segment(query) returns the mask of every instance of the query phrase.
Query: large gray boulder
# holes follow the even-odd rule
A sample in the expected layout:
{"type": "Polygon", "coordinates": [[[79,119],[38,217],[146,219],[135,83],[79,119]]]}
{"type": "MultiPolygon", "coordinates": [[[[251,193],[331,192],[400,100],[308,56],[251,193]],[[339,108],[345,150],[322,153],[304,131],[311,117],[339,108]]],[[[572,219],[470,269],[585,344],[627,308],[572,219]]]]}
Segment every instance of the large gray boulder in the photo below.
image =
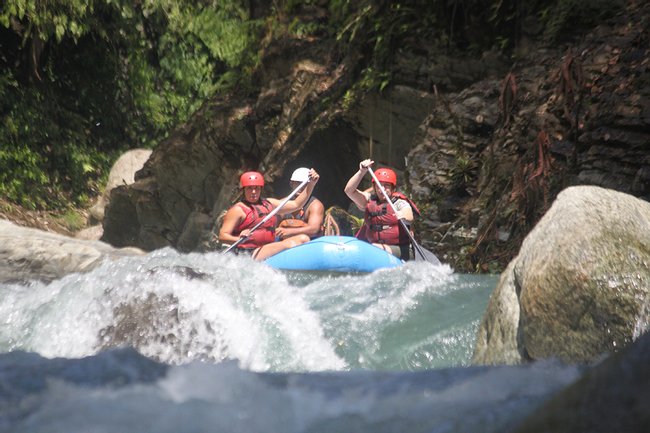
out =
{"type": "Polygon", "coordinates": [[[58,234],[20,226],[5,220],[0,220],[0,283],[16,281],[38,280],[47,282],[57,279],[74,272],[88,272],[100,264],[106,259],[115,259],[128,256],[145,254],[140,249],[132,248],[116,249],[105,243],[98,241],[90,241],[77,239],[58,234]]]}
{"type": "Polygon", "coordinates": [[[525,239],[518,255],[503,273],[480,326],[473,358],[474,363],[485,364],[516,363],[555,356],[567,362],[588,362],[607,352],[615,352],[626,346],[648,330],[650,321],[650,203],[626,194],[598,187],[580,186],[567,188],[559,194],[554,204],[525,239]]]}
{"type": "Polygon", "coordinates": [[[102,222],[104,218],[105,209],[110,200],[110,194],[113,189],[119,186],[133,184],[135,180],[135,173],[142,168],[151,155],[152,150],[148,149],[132,149],[121,155],[112,167],[106,184],[103,193],[89,210],[92,222],[97,222],[99,223],[85,228],[75,234],[75,238],[86,240],[100,240],[103,234],[103,229],[102,222]]]}
{"type": "Polygon", "coordinates": [[[113,165],[109,174],[108,180],[103,192],[96,203],[91,207],[89,211],[92,217],[99,222],[103,221],[105,208],[109,200],[111,191],[116,187],[122,185],[129,185],[134,183],[135,179],[135,173],[142,168],[151,155],[152,150],[148,149],[132,149],[121,155],[113,165]]]}

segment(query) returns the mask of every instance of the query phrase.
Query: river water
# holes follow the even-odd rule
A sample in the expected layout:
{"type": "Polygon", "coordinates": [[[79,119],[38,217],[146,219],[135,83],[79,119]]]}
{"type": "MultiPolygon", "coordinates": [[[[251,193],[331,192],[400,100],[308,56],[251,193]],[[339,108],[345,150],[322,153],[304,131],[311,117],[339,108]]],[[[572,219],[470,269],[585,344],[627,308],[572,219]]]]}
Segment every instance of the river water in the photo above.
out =
{"type": "Polygon", "coordinates": [[[108,262],[87,274],[73,274],[51,283],[28,282],[0,285],[0,432],[503,432],[513,427],[552,394],[578,378],[579,368],[548,361],[525,366],[479,367],[469,365],[479,322],[499,277],[456,274],[449,267],[416,262],[370,274],[284,273],[244,257],[216,254],[182,254],[166,248],[144,256],[108,262]]]}

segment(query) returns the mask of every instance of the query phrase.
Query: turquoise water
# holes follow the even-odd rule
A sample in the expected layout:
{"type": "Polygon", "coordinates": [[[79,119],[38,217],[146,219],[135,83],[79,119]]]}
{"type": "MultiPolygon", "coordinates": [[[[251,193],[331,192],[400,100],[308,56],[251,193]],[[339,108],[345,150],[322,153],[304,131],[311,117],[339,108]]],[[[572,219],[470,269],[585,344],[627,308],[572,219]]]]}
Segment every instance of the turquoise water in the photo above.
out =
{"type": "Polygon", "coordinates": [[[497,280],[497,276],[488,276],[453,274],[448,268],[438,269],[422,263],[410,263],[405,269],[366,276],[336,276],[320,274],[296,274],[288,276],[291,283],[303,286],[311,307],[321,315],[324,327],[333,340],[337,342],[337,351],[346,361],[348,367],[376,370],[418,370],[442,367],[468,365],[478,324],[497,280]]]}

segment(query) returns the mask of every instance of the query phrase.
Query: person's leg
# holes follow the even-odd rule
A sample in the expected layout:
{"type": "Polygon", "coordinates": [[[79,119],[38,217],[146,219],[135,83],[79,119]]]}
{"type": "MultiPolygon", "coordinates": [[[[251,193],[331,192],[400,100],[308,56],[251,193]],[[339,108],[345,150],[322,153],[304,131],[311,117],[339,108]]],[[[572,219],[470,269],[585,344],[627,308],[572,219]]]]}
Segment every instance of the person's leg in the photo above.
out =
{"type": "Polygon", "coordinates": [[[395,245],[381,244],[375,243],[371,245],[373,245],[384,250],[397,257],[401,259],[406,261],[411,259],[409,252],[410,248],[410,244],[402,245],[395,245]]]}
{"type": "Polygon", "coordinates": [[[387,246],[389,249],[389,251],[392,255],[397,257],[403,259],[402,255],[402,251],[400,247],[400,245],[387,245],[387,246]]]}
{"type": "Polygon", "coordinates": [[[281,241],[270,243],[263,246],[259,248],[254,252],[252,257],[257,261],[261,261],[284,250],[288,249],[307,242],[310,240],[309,236],[303,234],[299,234],[301,235],[292,236],[281,241]]]}
{"type": "Polygon", "coordinates": [[[371,244],[389,253],[398,257],[399,257],[399,249],[393,249],[394,246],[386,244],[375,243],[371,244]]]}

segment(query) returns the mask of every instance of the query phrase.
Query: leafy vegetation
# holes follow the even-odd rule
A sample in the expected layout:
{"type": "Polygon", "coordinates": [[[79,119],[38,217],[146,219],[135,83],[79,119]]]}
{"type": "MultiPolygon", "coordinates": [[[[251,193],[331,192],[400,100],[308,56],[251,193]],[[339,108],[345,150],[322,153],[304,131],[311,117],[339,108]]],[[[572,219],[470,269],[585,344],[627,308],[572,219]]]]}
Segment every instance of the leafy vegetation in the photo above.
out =
{"type": "Polygon", "coordinates": [[[34,2],[30,0],[6,0],[0,12],[0,101],[0,196],[30,208],[61,208],[69,204],[84,205],[90,194],[95,193],[111,162],[124,150],[135,147],[152,147],[169,133],[172,128],[184,121],[212,94],[246,83],[257,61],[258,22],[249,20],[246,0],[205,0],[197,2],[166,0],[145,0],[137,3],[124,0],[57,0],[46,2],[34,2]]]}

